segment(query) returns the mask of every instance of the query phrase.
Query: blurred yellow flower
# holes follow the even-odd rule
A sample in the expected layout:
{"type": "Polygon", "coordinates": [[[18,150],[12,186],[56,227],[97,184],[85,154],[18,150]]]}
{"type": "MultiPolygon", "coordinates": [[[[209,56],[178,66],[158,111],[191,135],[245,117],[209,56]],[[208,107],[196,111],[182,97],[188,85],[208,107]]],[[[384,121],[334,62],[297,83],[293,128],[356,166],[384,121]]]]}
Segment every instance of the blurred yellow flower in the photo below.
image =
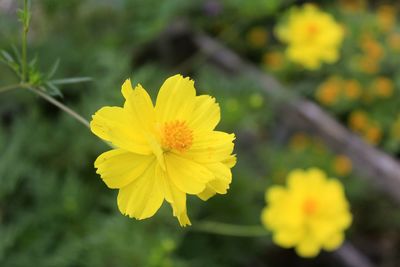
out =
{"type": "Polygon", "coordinates": [[[360,131],[366,128],[368,124],[368,115],[364,111],[356,110],[350,113],[348,124],[349,123],[350,128],[355,131],[360,131]]]}
{"type": "Polygon", "coordinates": [[[117,203],[122,214],[139,219],[144,219],[153,216],[165,200],[171,204],[173,211],[173,215],[177,217],[181,226],[191,225],[186,210],[186,194],[196,195],[205,201],[216,193],[225,194],[231,181],[231,168],[235,165],[236,157],[232,155],[234,135],[214,130],[220,119],[220,109],[214,98],[207,95],[196,96],[196,92],[193,81],[180,75],[176,75],[167,79],[160,89],[154,106],[150,97],[139,83],[134,90],[129,79],[122,86],[122,93],[125,99],[124,107],[103,107],[95,113],[90,124],[92,132],[101,138],[111,143],[115,148],[100,155],[95,162],[97,172],[109,188],[119,189],[117,203]]]}
{"type": "Polygon", "coordinates": [[[297,254],[303,257],[314,257],[319,253],[321,249],[332,251],[339,247],[344,240],[344,231],[350,226],[352,219],[348,202],[345,196],[343,187],[339,181],[335,179],[328,179],[324,172],[316,168],[312,168],[307,170],[294,170],[288,174],[287,187],[279,186],[273,186],[268,189],[265,196],[267,204],[262,213],[261,218],[264,226],[272,232],[273,236],[273,241],[280,246],[287,248],[295,247],[297,254]]]}
{"type": "Polygon", "coordinates": [[[277,51],[271,51],[273,52],[268,52],[263,55],[262,61],[265,67],[270,68],[274,70],[278,70],[278,69],[282,68],[282,67],[284,63],[284,59],[283,54],[277,51]]]}
{"type": "Polygon", "coordinates": [[[390,130],[391,135],[396,141],[400,141],[400,116],[399,114],[397,118],[394,122],[391,127],[391,132],[390,130]]]}
{"type": "Polygon", "coordinates": [[[289,44],[286,50],[286,54],[289,59],[304,66],[306,68],[312,70],[318,69],[323,62],[328,63],[335,63],[339,58],[339,52],[344,36],[344,30],[334,19],[330,14],[320,11],[315,5],[307,4],[300,8],[294,7],[290,10],[288,19],[276,28],[277,37],[283,42],[289,44]]]}
{"type": "Polygon", "coordinates": [[[377,77],[372,84],[372,86],[374,94],[382,98],[388,98],[392,96],[394,89],[394,85],[391,79],[388,79],[390,78],[379,76],[381,77],[377,77]]]}
{"type": "Polygon", "coordinates": [[[359,98],[361,94],[362,91],[360,83],[356,80],[351,79],[344,82],[344,93],[347,98],[351,100],[355,100],[359,98]]]}
{"type": "Polygon", "coordinates": [[[366,55],[370,58],[374,59],[375,60],[380,60],[384,55],[384,50],[381,44],[369,33],[365,33],[362,37],[360,42],[361,46],[361,48],[366,55]]]}
{"type": "Polygon", "coordinates": [[[316,97],[319,102],[327,106],[331,106],[331,105],[335,104],[339,97],[342,89],[343,84],[343,80],[339,77],[333,76],[319,86],[316,93],[316,97]]]}
{"type": "Polygon", "coordinates": [[[371,144],[374,145],[376,145],[381,141],[382,137],[382,129],[377,125],[372,125],[367,128],[363,134],[365,140],[371,144]]]}
{"type": "Polygon", "coordinates": [[[345,176],[349,174],[352,170],[352,163],[350,159],[347,156],[343,155],[337,155],[333,161],[333,168],[336,174],[340,175],[341,176],[345,176]]]}
{"type": "Polygon", "coordinates": [[[381,5],[377,10],[377,14],[378,24],[381,30],[385,31],[386,32],[392,30],[396,22],[396,8],[393,6],[389,5],[385,4],[387,5],[381,5]]]}
{"type": "Polygon", "coordinates": [[[364,10],[366,6],[366,1],[364,0],[340,0],[339,3],[340,3],[340,7],[345,11],[350,12],[358,12],[364,10]]]}
{"type": "Polygon", "coordinates": [[[264,27],[258,26],[250,29],[250,30],[247,34],[247,40],[251,46],[255,47],[256,48],[261,48],[265,46],[266,46],[268,39],[268,33],[264,27]]]}
{"type": "Polygon", "coordinates": [[[302,133],[295,133],[291,138],[289,142],[289,146],[291,149],[298,150],[304,150],[308,145],[309,147],[310,142],[309,138],[306,134],[302,133]]]}
{"type": "Polygon", "coordinates": [[[391,33],[387,38],[387,42],[390,48],[396,52],[400,52],[400,33],[391,33]]]}

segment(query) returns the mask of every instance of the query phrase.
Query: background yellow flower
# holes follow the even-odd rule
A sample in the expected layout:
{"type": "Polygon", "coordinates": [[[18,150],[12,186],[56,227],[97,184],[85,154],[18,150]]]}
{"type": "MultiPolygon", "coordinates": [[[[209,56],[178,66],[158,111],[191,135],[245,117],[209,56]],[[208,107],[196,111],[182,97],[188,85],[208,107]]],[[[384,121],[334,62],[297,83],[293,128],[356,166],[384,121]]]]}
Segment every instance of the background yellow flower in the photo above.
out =
{"type": "Polygon", "coordinates": [[[321,249],[331,251],[340,246],[344,239],[344,231],[350,226],[352,219],[349,209],[349,205],[344,194],[343,187],[339,181],[334,179],[328,179],[324,172],[316,168],[312,168],[307,170],[294,170],[288,174],[287,186],[273,186],[267,190],[266,195],[267,207],[263,210],[261,218],[265,227],[272,232],[274,242],[280,246],[287,248],[294,247],[297,253],[303,257],[313,257],[317,255],[321,249]]]}
{"type": "Polygon", "coordinates": [[[335,63],[339,58],[339,52],[344,36],[344,30],[334,19],[330,14],[320,11],[315,5],[307,4],[300,8],[294,7],[290,11],[287,20],[285,21],[276,28],[277,37],[283,42],[288,44],[286,52],[287,57],[294,62],[301,64],[306,68],[312,70],[318,69],[323,62],[328,63],[335,63]]]}

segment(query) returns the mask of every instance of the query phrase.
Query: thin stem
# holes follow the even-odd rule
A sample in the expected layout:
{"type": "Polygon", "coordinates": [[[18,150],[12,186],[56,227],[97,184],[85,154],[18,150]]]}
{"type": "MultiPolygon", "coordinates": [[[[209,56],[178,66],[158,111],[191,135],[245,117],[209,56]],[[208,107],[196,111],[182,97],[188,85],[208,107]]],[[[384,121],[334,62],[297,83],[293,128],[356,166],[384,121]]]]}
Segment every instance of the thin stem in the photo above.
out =
{"type": "Polygon", "coordinates": [[[0,93],[1,93],[11,90],[16,89],[24,86],[22,85],[21,87],[21,84],[11,84],[13,85],[3,86],[5,87],[0,87],[0,93]]]}
{"type": "Polygon", "coordinates": [[[24,15],[23,27],[22,36],[22,57],[21,61],[22,69],[22,80],[23,82],[27,81],[27,36],[29,29],[29,16],[28,11],[29,13],[28,6],[28,0],[24,0],[24,11],[23,9],[24,15]]]}
{"type": "Polygon", "coordinates": [[[38,95],[52,104],[56,106],[74,118],[85,126],[90,129],[90,125],[88,121],[80,115],[60,102],[54,98],[46,94],[39,90],[28,86],[23,86],[34,93],[38,95]]]}
{"type": "Polygon", "coordinates": [[[203,222],[198,222],[193,225],[189,230],[203,232],[220,235],[240,237],[257,237],[268,236],[269,234],[262,226],[256,225],[236,225],[217,222],[207,221],[201,221],[203,222]]]}

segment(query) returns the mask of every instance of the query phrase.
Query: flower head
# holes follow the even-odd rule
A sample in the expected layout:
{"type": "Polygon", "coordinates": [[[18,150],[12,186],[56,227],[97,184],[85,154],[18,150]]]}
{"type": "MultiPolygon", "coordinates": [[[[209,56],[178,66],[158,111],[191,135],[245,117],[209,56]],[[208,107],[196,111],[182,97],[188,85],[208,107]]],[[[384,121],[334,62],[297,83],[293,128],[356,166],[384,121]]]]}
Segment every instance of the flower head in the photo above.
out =
{"type": "Polygon", "coordinates": [[[279,186],[272,186],[266,193],[267,206],[262,213],[262,221],[266,228],[272,231],[274,243],[286,248],[295,247],[296,252],[301,256],[306,257],[313,257],[317,255],[321,249],[330,251],[335,249],[340,246],[344,239],[344,230],[350,226],[352,217],[349,211],[349,206],[344,194],[343,187],[338,180],[332,179],[327,179],[325,173],[318,169],[313,168],[308,170],[295,170],[288,174],[287,187],[279,186]]]}
{"type": "Polygon", "coordinates": [[[90,125],[93,133],[112,144],[115,148],[100,155],[95,162],[97,172],[109,188],[119,189],[117,203],[122,214],[139,219],[144,219],[153,216],[165,200],[172,205],[173,212],[182,226],[191,225],[186,210],[186,194],[196,195],[204,201],[217,193],[225,195],[231,181],[231,168],[235,165],[236,157],[232,155],[234,135],[214,130],[220,119],[220,109],[214,98],[207,95],[196,96],[194,82],[188,78],[184,78],[180,75],[175,75],[166,80],[160,89],[155,106],[146,91],[138,84],[134,90],[129,79],[122,86],[122,93],[125,99],[124,107],[104,107],[95,113],[90,125]]]}
{"type": "Polygon", "coordinates": [[[301,64],[307,69],[314,70],[319,68],[322,62],[333,63],[337,61],[339,57],[339,50],[343,40],[344,32],[342,28],[334,19],[330,14],[320,11],[315,5],[307,4],[301,8],[294,7],[290,10],[289,15],[286,21],[278,26],[276,30],[277,36],[281,41],[288,44],[286,52],[287,57],[294,62],[301,64]]]}

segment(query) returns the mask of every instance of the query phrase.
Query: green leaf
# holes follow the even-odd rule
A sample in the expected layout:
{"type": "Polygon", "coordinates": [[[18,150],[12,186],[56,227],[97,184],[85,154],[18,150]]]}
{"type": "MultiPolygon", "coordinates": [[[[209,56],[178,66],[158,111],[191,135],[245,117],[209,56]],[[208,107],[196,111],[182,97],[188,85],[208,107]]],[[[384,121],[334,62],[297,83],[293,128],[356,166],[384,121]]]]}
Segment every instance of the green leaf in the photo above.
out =
{"type": "Polygon", "coordinates": [[[1,54],[2,54],[4,59],[8,62],[15,62],[15,61],[11,55],[7,52],[5,50],[1,50],[1,54]]]}
{"type": "Polygon", "coordinates": [[[60,61],[61,60],[57,59],[52,66],[50,70],[47,75],[47,78],[50,79],[53,77],[57,70],[59,66],[60,61]]]}
{"type": "Polygon", "coordinates": [[[46,85],[49,88],[48,93],[53,96],[56,96],[63,97],[63,95],[59,88],[52,83],[51,82],[47,82],[46,85]]]}
{"type": "Polygon", "coordinates": [[[15,45],[11,45],[11,47],[14,53],[15,57],[16,58],[18,63],[22,62],[21,61],[21,56],[20,52],[15,45]]]}
{"type": "Polygon", "coordinates": [[[50,82],[56,85],[67,84],[72,84],[77,83],[88,82],[92,81],[92,78],[90,77],[75,77],[73,78],[67,78],[63,79],[51,80],[50,82]]]}

